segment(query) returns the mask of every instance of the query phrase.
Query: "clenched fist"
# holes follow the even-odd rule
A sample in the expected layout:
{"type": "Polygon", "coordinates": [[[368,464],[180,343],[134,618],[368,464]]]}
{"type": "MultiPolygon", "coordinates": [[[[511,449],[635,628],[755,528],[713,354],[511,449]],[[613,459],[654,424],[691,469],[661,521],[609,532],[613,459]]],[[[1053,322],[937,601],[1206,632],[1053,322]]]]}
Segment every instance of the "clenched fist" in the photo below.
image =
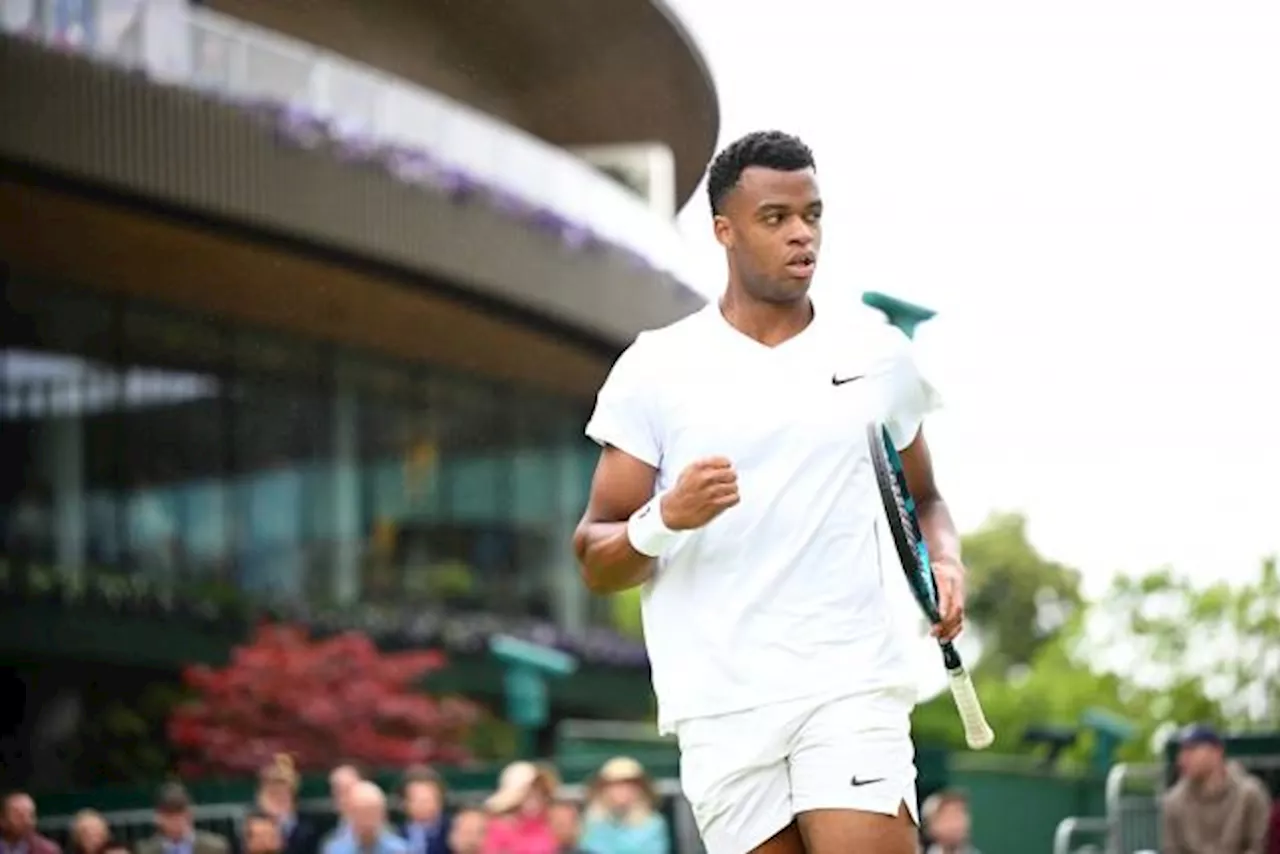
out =
{"type": "Polygon", "coordinates": [[[730,461],[723,457],[710,457],[694,461],[681,472],[674,487],[664,494],[661,501],[662,521],[671,530],[685,530],[701,528],[729,508],[739,503],[737,476],[730,461]]]}

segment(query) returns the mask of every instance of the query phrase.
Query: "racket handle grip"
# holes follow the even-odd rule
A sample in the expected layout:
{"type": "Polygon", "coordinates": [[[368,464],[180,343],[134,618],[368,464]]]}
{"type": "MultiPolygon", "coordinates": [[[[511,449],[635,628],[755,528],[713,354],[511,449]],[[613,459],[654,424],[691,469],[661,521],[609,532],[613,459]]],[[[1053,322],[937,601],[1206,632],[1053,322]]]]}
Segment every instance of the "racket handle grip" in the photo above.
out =
{"type": "Polygon", "coordinates": [[[948,682],[964,729],[967,746],[975,750],[982,750],[994,743],[995,735],[986,719],[971,678],[965,669],[948,670],[948,682]]]}

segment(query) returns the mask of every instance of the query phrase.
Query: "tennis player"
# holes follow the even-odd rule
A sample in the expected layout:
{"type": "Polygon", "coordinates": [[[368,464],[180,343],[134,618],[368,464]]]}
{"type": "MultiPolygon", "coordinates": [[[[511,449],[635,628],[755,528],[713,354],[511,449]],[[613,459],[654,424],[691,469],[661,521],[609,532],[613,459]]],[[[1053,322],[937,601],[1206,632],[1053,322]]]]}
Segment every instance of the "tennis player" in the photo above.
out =
{"type": "Polygon", "coordinates": [[[938,396],[915,364],[906,337],[887,324],[873,324],[808,297],[820,250],[823,207],[811,152],[799,139],[779,132],[759,132],[730,144],[709,166],[708,185],[715,235],[727,254],[729,284],[719,302],[667,327],[641,333],[619,358],[600,391],[586,433],[602,447],[585,514],[575,534],[575,548],[587,587],[603,595],[643,584],[643,621],[662,731],[677,734],[682,783],[709,853],[912,854],[917,850],[915,772],[909,718],[915,699],[909,661],[893,630],[877,543],[877,520],[882,511],[863,429],[872,418],[885,422],[902,454],[938,579],[943,622],[934,633],[951,640],[962,627],[964,577],[956,531],[934,481],[922,424],[938,396]]]}

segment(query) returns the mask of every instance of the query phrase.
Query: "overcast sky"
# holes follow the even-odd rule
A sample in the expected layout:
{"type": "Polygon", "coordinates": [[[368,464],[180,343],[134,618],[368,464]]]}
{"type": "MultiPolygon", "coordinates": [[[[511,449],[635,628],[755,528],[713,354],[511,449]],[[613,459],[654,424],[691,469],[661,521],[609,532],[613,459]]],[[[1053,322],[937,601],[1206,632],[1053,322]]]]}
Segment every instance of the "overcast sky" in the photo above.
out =
{"type": "MultiPolygon", "coordinates": [[[[974,527],[993,509],[1023,509],[1042,552],[1080,567],[1095,592],[1117,571],[1168,565],[1204,579],[1249,577],[1264,554],[1280,551],[1280,317],[1280,5],[1274,2],[1082,0],[1068,4],[1001,0],[899,3],[816,0],[672,0],[707,55],[720,92],[723,143],[749,130],[775,126],[801,135],[814,148],[827,207],[824,253],[815,287],[818,294],[882,290],[931,306],[940,313],[917,337],[922,357],[938,378],[950,406],[929,425],[941,482],[962,528],[974,527]]],[[[701,190],[681,216],[709,295],[723,288],[723,266],[701,190]]]]}

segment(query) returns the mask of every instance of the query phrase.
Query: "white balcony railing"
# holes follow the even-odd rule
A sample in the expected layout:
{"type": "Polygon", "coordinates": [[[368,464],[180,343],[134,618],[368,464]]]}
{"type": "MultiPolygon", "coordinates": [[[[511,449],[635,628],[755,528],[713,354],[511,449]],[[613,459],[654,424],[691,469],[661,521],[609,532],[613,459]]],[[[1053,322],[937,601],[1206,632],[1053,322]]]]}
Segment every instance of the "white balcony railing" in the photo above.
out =
{"type": "Polygon", "coordinates": [[[588,229],[606,241],[635,252],[654,266],[689,284],[686,247],[673,222],[651,209],[643,200],[570,153],[448,97],[287,36],[178,0],[0,0],[0,29],[32,36],[118,64],[142,69],[160,82],[202,88],[244,100],[273,99],[305,110],[345,130],[357,132],[379,142],[422,149],[440,161],[588,229]]]}

